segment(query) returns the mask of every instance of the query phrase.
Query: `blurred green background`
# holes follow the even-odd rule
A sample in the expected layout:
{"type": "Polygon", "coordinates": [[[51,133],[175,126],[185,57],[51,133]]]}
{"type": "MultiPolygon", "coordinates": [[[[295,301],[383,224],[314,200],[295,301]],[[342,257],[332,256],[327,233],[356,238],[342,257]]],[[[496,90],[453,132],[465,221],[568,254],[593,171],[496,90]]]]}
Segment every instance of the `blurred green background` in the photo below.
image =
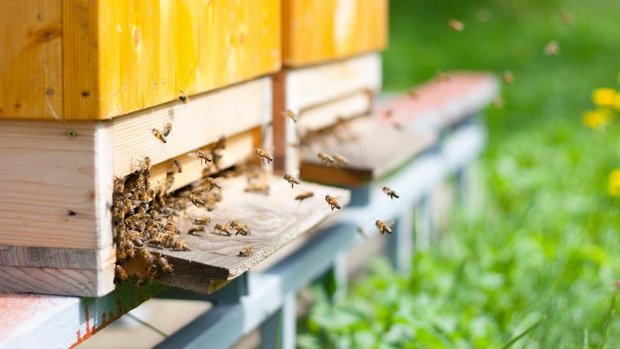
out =
{"type": "Polygon", "coordinates": [[[620,348],[619,302],[614,282],[620,278],[620,201],[607,195],[609,171],[620,166],[620,132],[614,123],[598,131],[582,126],[581,114],[592,108],[591,93],[594,88],[606,86],[617,88],[620,57],[620,2],[616,0],[492,0],[482,1],[450,0],[390,0],[390,44],[384,55],[384,89],[399,92],[436,76],[439,71],[464,70],[487,70],[500,75],[510,69],[515,82],[502,88],[503,108],[490,108],[485,115],[491,139],[481,160],[482,180],[485,186],[485,208],[474,218],[456,213],[446,237],[436,246],[415,256],[413,276],[404,278],[396,274],[386,262],[376,262],[371,273],[351,286],[348,297],[333,305],[319,288],[315,289],[313,306],[308,317],[300,323],[299,347],[306,348],[469,348],[504,347],[531,348],[620,348]],[[554,39],[561,49],[558,56],[546,56],[543,48],[554,39]],[[466,24],[463,33],[450,30],[447,22],[454,17],[466,24]]]}

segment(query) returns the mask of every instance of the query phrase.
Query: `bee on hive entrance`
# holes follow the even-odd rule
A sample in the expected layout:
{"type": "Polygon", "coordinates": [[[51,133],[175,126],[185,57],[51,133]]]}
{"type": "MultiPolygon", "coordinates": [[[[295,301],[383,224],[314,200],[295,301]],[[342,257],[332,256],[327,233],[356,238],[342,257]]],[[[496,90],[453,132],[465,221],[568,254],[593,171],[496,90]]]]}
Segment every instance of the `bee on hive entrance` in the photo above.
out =
{"type": "Polygon", "coordinates": [[[193,223],[197,225],[206,225],[210,224],[211,220],[211,218],[206,216],[205,217],[199,218],[195,218],[193,219],[193,223]]]}
{"type": "Polygon", "coordinates": [[[256,148],[255,151],[256,155],[260,158],[263,163],[266,161],[268,162],[266,163],[270,163],[274,160],[271,154],[265,150],[260,148],[256,148]]]}
{"type": "Polygon", "coordinates": [[[333,157],[322,152],[319,152],[317,155],[318,159],[324,164],[331,164],[335,163],[336,160],[333,157]]]}
{"type": "Polygon", "coordinates": [[[170,265],[165,257],[159,257],[157,260],[157,262],[162,271],[166,273],[172,273],[173,269],[171,265],[170,265]]]}
{"type": "Polygon", "coordinates": [[[314,193],[309,191],[308,191],[298,194],[295,198],[295,200],[301,201],[300,202],[305,200],[314,196],[314,193]]]}
{"type": "Polygon", "coordinates": [[[376,220],[375,225],[381,234],[382,235],[387,234],[385,233],[391,234],[392,232],[392,230],[390,226],[384,222],[380,220],[376,220]]]}
{"type": "Polygon", "coordinates": [[[294,187],[295,184],[299,185],[300,184],[299,180],[298,180],[292,176],[288,174],[285,174],[283,178],[288,182],[291,184],[291,188],[295,188],[294,187]]]}
{"type": "Polygon", "coordinates": [[[326,201],[332,210],[337,209],[341,209],[341,207],[337,200],[333,197],[329,195],[326,195],[325,198],[326,201]]]}
{"type": "Polygon", "coordinates": [[[196,236],[200,236],[204,233],[205,227],[204,225],[199,224],[195,224],[188,230],[188,234],[196,236]]]}
{"type": "Polygon", "coordinates": [[[163,143],[167,143],[166,137],[165,137],[163,133],[158,130],[154,128],[153,130],[152,128],[152,134],[159,140],[163,143]]]}
{"type": "Polygon", "coordinates": [[[219,185],[214,178],[210,177],[205,177],[207,178],[204,178],[205,183],[206,183],[209,185],[210,189],[213,188],[221,189],[220,183],[219,185]]]}
{"type": "Polygon", "coordinates": [[[242,235],[246,236],[251,235],[250,229],[248,224],[244,224],[239,222],[235,220],[232,221],[227,224],[232,228],[236,230],[236,234],[234,235],[242,235]]]}
{"type": "Polygon", "coordinates": [[[245,247],[239,251],[238,256],[244,257],[248,257],[252,255],[254,252],[254,248],[251,246],[247,246],[245,247]]]}
{"type": "Polygon", "coordinates": [[[297,114],[292,111],[293,110],[287,109],[283,114],[297,124],[298,118],[297,114]]]}
{"type": "Polygon", "coordinates": [[[212,163],[213,161],[213,156],[209,153],[205,151],[198,149],[194,151],[187,154],[189,157],[194,158],[199,158],[201,161],[201,165],[204,163],[212,163]]]}
{"type": "Polygon", "coordinates": [[[178,98],[181,103],[185,104],[189,102],[189,98],[183,90],[180,90],[180,94],[178,98]]]}
{"type": "Polygon", "coordinates": [[[195,206],[201,207],[206,205],[206,202],[202,199],[198,197],[193,194],[190,194],[188,198],[195,206]]]}
{"type": "Polygon", "coordinates": [[[390,187],[384,186],[382,189],[383,192],[391,199],[395,198],[399,198],[399,195],[392,189],[390,187]]]}
{"type": "Polygon", "coordinates": [[[165,137],[168,137],[172,129],[172,124],[169,122],[164,125],[164,128],[162,132],[165,137]]]}
{"type": "Polygon", "coordinates": [[[217,223],[219,224],[215,224],[214,228],[214,232],[219,232],[224,233],[228,236],[231,236],[232,234],[230,231],[230,227],[227,223],[226,225],[221,224],[217,223]]]}

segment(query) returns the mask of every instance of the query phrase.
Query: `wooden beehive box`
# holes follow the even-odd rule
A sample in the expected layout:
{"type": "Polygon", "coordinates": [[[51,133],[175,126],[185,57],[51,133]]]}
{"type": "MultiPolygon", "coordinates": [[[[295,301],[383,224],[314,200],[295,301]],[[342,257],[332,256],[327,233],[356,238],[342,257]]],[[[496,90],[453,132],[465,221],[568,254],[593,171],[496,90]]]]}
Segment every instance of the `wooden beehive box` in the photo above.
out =
{"type": "Polygon", "coordinates": [[[283,2],[283,61],[286,67],[274,78],[274,136],[277,170],[288,173],[299,173],[302,178],[319,182],[351,186],[358,186],[385,175],[430,146],[434,139],[432,135],[400,132],[369,117],[373,108],[374,97],[381,89],[381,60],[379,52],[385,47],[387,40],[387,1],[379,0],[334,2],[305,0],[289,0],[283,2]],[[319,152],[342,155],[349,163],[337,165],[326,163],[316,157],[319,152]],[[291,111],[298,119],[295,123],[284,115],[283,111],[291,111]]]}
{"type": "MultiPolygon", "coordinates": [[[[279,1],[216,1],[191,0],[170,2],[140,1],[21,1],[1,3],[6,21],[0,24],[2,36],[14,31],[21,40],[0,55],[0,106],[4,106],[0,120],[0,158],[4,164],[0,184],[0,290],[98,297],[113,290],[118,247],[114,242],[112,215],[115,178],[124,178],[138,170],[146,157],[150,159],[149,185],[171,192],[255,157],[256,147],[269,148],[271,143],[272,83],[269,74],[280,67],[279,1]],[[189,156],[197,150],[211,151],[223,136],[227,142],[216,167],[205,167],[201,159],[189,156]],[[182,169],[169,184],[168,173],[175,159],[182,169]],[[154,130],[162,132],[169,123],[173,127],[163,143],[154,130]],[[187,95],[179,101],[180,89],[187,95]]],[[[175,223],[192,251],[176,252],[149,247],[153,255],[166,257],[176,270],[171,274],[154,276],[159,282],[203,292],[214,291],[332,213],[323,198],[328,192],[346,205],[350,195],[345,191],[303,183],[293,191],[283,179],[265,176],[271,190],[268,196],[245,192],[242,178],[219,178],[222,198],[213,211],[197,208],[178,209],[175,223]],[[208,215],[214,225],[234,218],[251,225],[252,235],[227,237],[209,231],[201,237],[187,235],[189,217],[208,215]],[[294,200],[300,190],[312,191],[315,195],[302,203],[294,200]],[[253,245],[254,253],[246,258],[237,255],[245,245],[253,245]]]]}

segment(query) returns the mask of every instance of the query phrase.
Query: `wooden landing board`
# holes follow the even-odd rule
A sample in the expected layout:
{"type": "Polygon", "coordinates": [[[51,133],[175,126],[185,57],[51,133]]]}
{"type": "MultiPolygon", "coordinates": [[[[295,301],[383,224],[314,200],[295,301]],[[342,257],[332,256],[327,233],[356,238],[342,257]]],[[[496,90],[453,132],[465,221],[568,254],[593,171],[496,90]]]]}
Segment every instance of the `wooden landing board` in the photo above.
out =
{"type": "Polygon", "coordinates": [[[194,0],[172,1],[148,0],[7,0],[0,2],[0,36],[5,38],[0,56],[0,118],[63,120],[105,120],[139,110],[177,100],[181,90],[191,96],[279,71],[281,64],[281,31],[280,0],[194,0]]]}
{"type": "Polygon", "coordinates": [[[484,73],[466,72],[447,73],[448,80],[442,82],[434,80],[412,90],[414,94],[403,95],[392,99],[388,99],[377,108],[377,113],[386,123],[395,122],[405,125],[414,127],[421,124],[437,130],[442,130],[475,113],[491,103],[493,99],[497,97],[499,92],[499,81],[492,75],[484,73]]]}
{"type": "Polygon", "coordinates": [[[372,103],[372,94],[368,92],[359,92],[346,97],[311,108],[305,109],[300,112],[298,121],[296,127],[301,137],[308,132],[315,131],[328,127],[340,121],[367,114],[371,111],[372,103]]]}
{"type": "Polygon", "coordinates": [[[350,56],[362,53],[381,50],[385,47],[387,40],[387,20],[388,0],[380,0],[326,1],[322,0],[283,0],[282,5],[282,39],[283,61],[288,66],[301,66],[350,56]]]}
{"type": "MultiPolygon", "coordinates": [[[[324,198],[326,194],[337,198],[343,207],[350,201],[349,191],[313,184],[303,183],[291,190],[290,184],[281,178],[274,177],[270,178],[270,194],[266,195],[243,192],[247,181],[243,176],[222,181],[222,190],[223,200],[212,213],[194,206],[185,213],[187,217],[198,217],[205,215],[212,217],[212,222],[203,236],[198,237],[183,233],[183,237],[192,250],[186,252],[164,251],[154,248],[150,249],[154,252],[167,256],[176,271],[157,280],[165,284],[203,293],[210,293],[217,284],[233,279],[274,253],[288,242],[310,230],[335,211],[331,211],[324,198]],[[225,223],[234,219],[250,225],[251,236],[234,235],[230,237],[212,232],[215,223],[225,223]],[[315,196],[302,202],[293,199],[302,191],[313,191],[315,196]],[[250,257],[239,257],[238,252],[246,246],[253,246],[254,252],[250,257]]],[[[192,224],[188,218],[178,224],[184,233],[192,224]]]]}
{"type": "Polygon", "coordinates": [[[333,185],[352,186],[360,186],[384,176],[398,169],[416,156],[433,145],[436,140],[436,136],[430,133],[399,130],[372,117],[363,117],[348,122],[345,129],[314,138],[303,151],[300,169],[300,177],[305,180],[333,185]],[[321,163],[317,156],[317,152],[323,152],[330,155],[339,154],[348,160],[348,164],[343,166],[327,165],[321,163]]]}

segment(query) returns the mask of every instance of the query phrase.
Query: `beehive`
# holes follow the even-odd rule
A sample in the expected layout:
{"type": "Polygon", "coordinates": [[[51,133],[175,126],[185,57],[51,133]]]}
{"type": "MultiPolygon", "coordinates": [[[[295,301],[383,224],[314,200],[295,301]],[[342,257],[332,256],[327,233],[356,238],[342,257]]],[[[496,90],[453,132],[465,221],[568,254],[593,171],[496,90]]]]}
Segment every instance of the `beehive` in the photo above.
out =
{"type": "Polygon", "coordinates": [[[104,120],[175,100],[181,91],[190,95],[215,89],[277,71],[281,62],[280,39],[280,0],[249,1],[211,0],[187,0],[169,1],[147,0],[7,0],[0,3],[0,31],[3,39],[0,60],[0,118],[56,119],[63,120],[104,120]]]}

